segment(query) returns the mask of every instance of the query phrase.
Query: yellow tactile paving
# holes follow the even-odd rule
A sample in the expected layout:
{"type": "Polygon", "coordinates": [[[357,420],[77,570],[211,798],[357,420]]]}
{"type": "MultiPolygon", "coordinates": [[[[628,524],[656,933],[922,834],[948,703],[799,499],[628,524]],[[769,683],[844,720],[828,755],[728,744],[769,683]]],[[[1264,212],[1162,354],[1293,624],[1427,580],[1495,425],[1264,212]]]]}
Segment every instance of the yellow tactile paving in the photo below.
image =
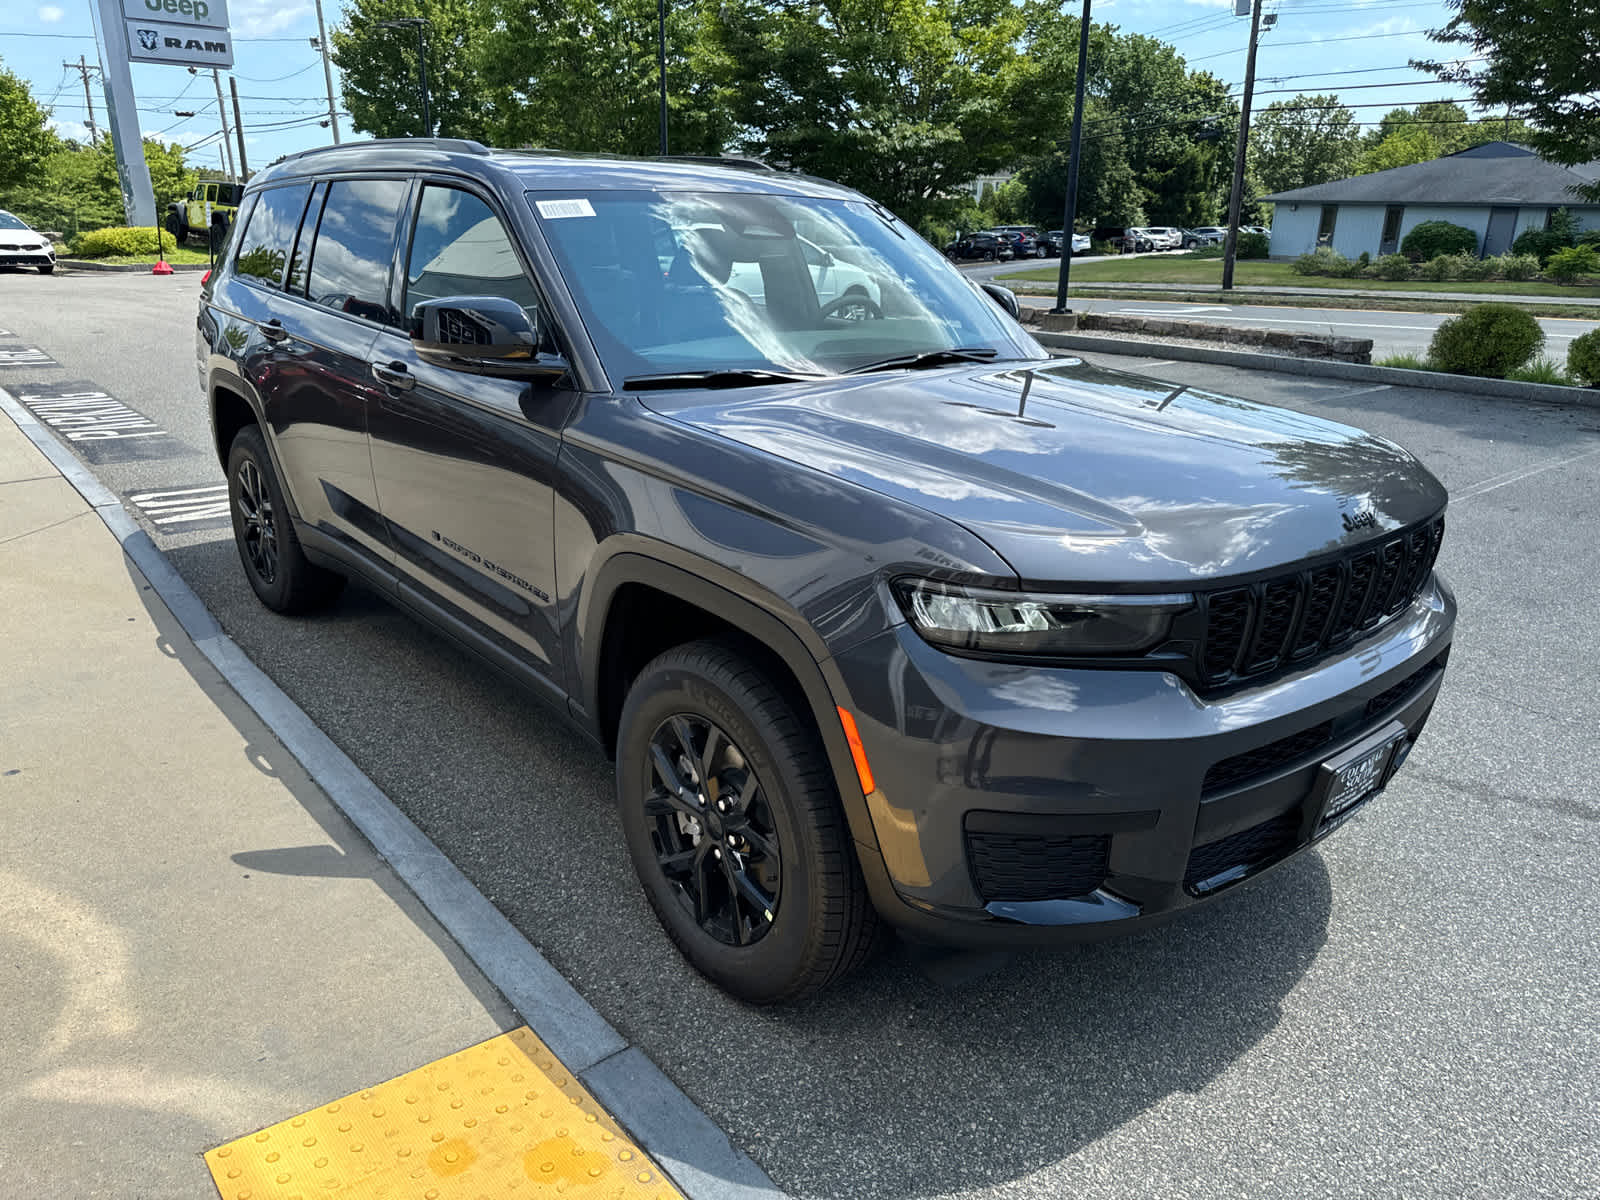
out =
{"type": "Polygon", "coordinates": [[[529,1029],[519,1029],[207,1152],[206,1159],[223,1200],[348,1200],[493,1200],[559,1196],[600,1200],[682,1200],[681,1194],[529,1029]]]}

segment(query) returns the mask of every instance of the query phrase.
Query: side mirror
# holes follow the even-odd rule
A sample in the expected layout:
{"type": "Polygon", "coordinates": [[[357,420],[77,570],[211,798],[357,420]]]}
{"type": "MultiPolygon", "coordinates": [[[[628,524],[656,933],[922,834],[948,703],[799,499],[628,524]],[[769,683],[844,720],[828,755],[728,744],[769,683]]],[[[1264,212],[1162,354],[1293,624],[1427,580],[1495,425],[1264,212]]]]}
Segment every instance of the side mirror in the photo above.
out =
{"type": "Polygon", "coordinates": [[[981,282],[980,287],[997,305],[1003,309],[1015,320],[1020,320],[1020,306],[1015,294],[1010,290],[992,282],[981,282]]]}
{"type": "Polygon", "coordinates": [[[524,376],[563,374],[568,364],[557,355],[543,353],[548,341],[519,304],[501,296],[455,296],[420,302],[412,308],[410,335],[419,355],[442,366],[487,373],[524,376]]]}

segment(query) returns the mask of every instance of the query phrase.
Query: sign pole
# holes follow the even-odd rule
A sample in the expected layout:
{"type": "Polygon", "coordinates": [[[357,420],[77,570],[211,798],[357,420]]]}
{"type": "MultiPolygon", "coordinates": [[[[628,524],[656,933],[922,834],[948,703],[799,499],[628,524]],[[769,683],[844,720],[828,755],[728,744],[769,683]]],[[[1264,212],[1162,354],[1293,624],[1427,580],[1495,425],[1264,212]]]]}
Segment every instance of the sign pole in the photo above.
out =
{"type": "Polygon", "coordinates": [[[156,224],[156,207],[148,166],[145,159],[129,62],[129,49],[121,0],[98,0],[92,8],[100,36],[103,82],[108,115],[107,126],[113,141],[127,224],[136,227],[156,224]]]}

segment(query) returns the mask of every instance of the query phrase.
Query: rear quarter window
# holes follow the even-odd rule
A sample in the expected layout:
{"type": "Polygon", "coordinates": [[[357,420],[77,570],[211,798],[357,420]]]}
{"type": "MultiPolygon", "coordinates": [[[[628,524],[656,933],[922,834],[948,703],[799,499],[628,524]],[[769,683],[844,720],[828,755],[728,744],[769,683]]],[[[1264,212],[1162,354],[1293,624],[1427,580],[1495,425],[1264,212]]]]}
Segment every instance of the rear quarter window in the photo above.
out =
{"type": "MultiPolygon", "coordinates": [[[[308,298],[318,304],[376,322],[399,326],[399,318],[389,304],[389,283],[402,206],[410,186],[400,179],[376,180],[336,180],[329,185],[309,257],[308,298]]],[[[302,236],[302,245],[311,239],[302,236]]]]}
{"type": "Polygon", "coordinates": [[[310,184],[301,182],[264,190],[257,201],[239,240],[239,253],[234,265],[236,274],[249,282],[275,289],[283,289],[287,277],[289,290],[294,291],[303,286],[303,265],[294,251],[296,236],[310,192],[310,184]]]}

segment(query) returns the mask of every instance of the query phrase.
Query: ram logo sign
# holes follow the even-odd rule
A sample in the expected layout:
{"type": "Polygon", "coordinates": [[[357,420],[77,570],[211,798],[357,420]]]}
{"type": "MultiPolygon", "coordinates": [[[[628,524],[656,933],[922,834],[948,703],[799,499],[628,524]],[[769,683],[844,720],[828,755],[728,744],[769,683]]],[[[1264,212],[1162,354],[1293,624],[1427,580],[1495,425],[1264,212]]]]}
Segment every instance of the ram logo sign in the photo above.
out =
{"type": "MultiPolygon", "coordinates": [[[[227,68],[233,65],[231,34],[225,29],[130,20],[127,24],[130,61],[185,66],[227,68]]],[[[206,7],[195,0],[180,0],[192,8],[206,7]]],[[[130,7],[136,0],[125,0],[130,7]]],[[[146,0],[137,0],[142,5],[146,0]]]]}

